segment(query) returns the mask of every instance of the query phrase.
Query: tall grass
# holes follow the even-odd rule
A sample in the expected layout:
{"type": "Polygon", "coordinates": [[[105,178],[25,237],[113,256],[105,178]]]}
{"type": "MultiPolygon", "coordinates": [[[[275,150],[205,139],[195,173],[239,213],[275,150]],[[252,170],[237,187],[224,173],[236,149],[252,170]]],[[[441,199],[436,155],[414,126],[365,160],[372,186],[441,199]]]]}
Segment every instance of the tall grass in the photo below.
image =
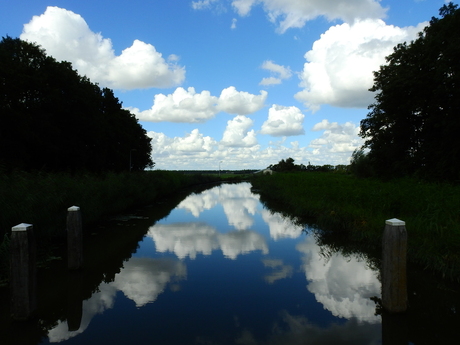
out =
{"type": "Polygon", "coordinates": [[[33,224],[35,234],[39,243],[39,255],[44,256],[48,255],[54,243],[59,243],[65,235],[67,208],[74,205],[81,207],[84,226],[97,222],[136,206],[146,205],[157,199],[177,191],[182,188],[201,183],[214,181],[219,179],[208,175],[185,175],[177,172],[157,171],[147,172],[117,173],[109,173],[101,175],[72,175],[64,173],[32,173],[18,172],[10,174],[0,174],[0,281],[5,278],[8,266],[8,255],[9,233],[12,227],[20,223],[28,223],[33,224]]]}
{"type": "Polygon", "coordinates": [[[373,179],[359,179],[350,175],[330,173],[294,173],[292,174],[278,174],[271,176],[259,176],[252,181],[254,187],[260,190],[263,197],[271,203],[282,203],[285,209],[302,221],[313,221],[326,231],[351,233],[353,239],[379,245],[386,219],[398,218],[406,222],[409,246],[409,259],[456,279],[460,279],[460,186],[446,183],[429,183],[407,178],[385,182],[373,179]]]}

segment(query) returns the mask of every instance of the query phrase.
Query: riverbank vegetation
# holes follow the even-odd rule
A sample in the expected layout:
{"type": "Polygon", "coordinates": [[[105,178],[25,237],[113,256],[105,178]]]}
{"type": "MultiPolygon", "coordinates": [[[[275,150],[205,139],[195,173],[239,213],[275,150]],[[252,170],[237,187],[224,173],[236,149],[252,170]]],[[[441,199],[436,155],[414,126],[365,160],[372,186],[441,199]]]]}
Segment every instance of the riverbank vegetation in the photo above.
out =
{"type": "Polygon", "coordinates": [[[299,222],[317,225],[322,232],[339,236],[345,234],[349,236],[349,240],[379,247],[386,219],[397,218],[405,221],[408,234],[408,250],[409,260],[422,264],[426,268],[431,269],[451,278],[460,279],[460,196],[460,186],[447,183],[424,182],[413,178],[404,178],[387,181],[359,178],[349,174],[329,172],[298,172],[294,173],[276,173],[272,175],[257,175],[252,181],[253,186],[261,195],[261,200],[271,208],[296,217],[299,222]]]}
{"type": "Polygon", "coordinates": [[[37,237],[39,259],[43,260],[54,255],[53,248],[63,243],[66,235],[66,226],[67,208],[74,205],[81,207],[84,228],[88,228],[93,224],[100,222],[127,210],[148,205],[155,201],[189,187],[204,183],[221,181],[217,176],[198,174],[183,174],[178,172],[156,171],[145,171],[145,172],[90,174],[49,173],[34,173],[18,172],[7,174],[0,174],[0,280],[7,278],[9,253],[8,255],[9,234],[12,227],[21,223],[33,224],[35,236],[37,237]]]}

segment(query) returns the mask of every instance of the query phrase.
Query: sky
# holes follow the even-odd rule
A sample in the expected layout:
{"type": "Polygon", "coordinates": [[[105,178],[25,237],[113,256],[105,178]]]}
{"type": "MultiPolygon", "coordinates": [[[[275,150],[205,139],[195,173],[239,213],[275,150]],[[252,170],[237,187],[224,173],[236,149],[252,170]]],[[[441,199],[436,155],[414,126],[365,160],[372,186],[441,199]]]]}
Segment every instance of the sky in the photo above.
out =
{"type": "Polygon", "coordinates": [[[297,164],[330,165],[348,164],[354,150],[364,143],[358,134],[360,121],[365,118],[375,97],[369,90],[373,84],[373,71],[377,71],[397,44],[413,40],[447,1],[443,0],[135,0],[128,1],[33,0],[0,0],[0,34],[37,43],[59,61],[70,61],[75,70],[101,86],[111,88],[125,108],[131,111],[152,140],[152,159],[157,170],[219,170],[263,169],[291,156],[297,164]]]}

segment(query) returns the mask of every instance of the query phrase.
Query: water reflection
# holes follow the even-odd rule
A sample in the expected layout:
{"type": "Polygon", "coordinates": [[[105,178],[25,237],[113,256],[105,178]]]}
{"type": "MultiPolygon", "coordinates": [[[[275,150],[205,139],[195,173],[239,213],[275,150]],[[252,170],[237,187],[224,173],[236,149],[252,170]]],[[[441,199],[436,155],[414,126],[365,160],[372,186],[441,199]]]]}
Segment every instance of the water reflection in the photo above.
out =
{"type": "MultiPolygon", "coordinates": [[[[173,283],[186,278],[187,272],[185,264],[177,260],[166,258],[158,259],[133,257],[125,263],[123,269],[115,277],[113,282],[100,284],[97,292],[92,295],[90,299],[84,301],[82,309],[82,319],[80,328],[75,331],[69,330],[69,326],[67,321],[60,321],[57,326],[49,331],[48,336],[50,342],[60,342],[75,336],[85,331],[93,317],[98,314],[102,314],[105,310],[113,308],[117,291],[123,292],[125,296],[136,304],[136,307],[141,307],[156,300],[159,294],[164,291],[168,283],[173,283]]],[[[175,284],[173,289],[178,290],[175,284]]]]}
{"type": "MultiPolygon", "coordinates": [[[[304,344],[307,338],[309,344],[349,343],[358,344],[378,344],[381,340],[380,317],[375,315],[375,304],[369,297],[380,296],[380,283],[375,272],[366,266],[366,262],[354,256],[344,257],[337,253],[325,258],[312,236],[283,216],[263,208],[257,195],[251,193],[249,183],[224,185],[187,197],[169,216],[150,226],[137,251],[123,266],[112,282],[101,283],[95,293],[83,303],[82,321],[79,330],[70,330],[66,321],[60,321],[48,334],[49,342],[61,342],[80,334],[84,344],[84,333],[93,318],[109,309],[124,314],[123,306],[117,307],[116,299],[126,299],[145,315],[153,319],[144,333],[136,335],[137,343],[153,342],[170,343],[304,344]],[[168,288],[176,293],[172,296],[165,292],[168,288]],[[154,332],[149,327],[157,327],[154,332]],[[221,334],[228,338],[220,339],[221,334]]],[[[140,314],[129,314],[141,323],[140,314]]]]}
{"type": "Polygon", "coordinates": [[[238,255],[260,250],[266,255],[268,252],[268,246],[264,237],[258,233],[249,230],[228,232],[223,234],[219,232],[215,228],[203,223],[175,223],[171,224],[160,224],[152,226],[148,232],[148,236],[153,239],[158,252],[163,253],[170,251],[175,253],[178,258],[182,259],[188,256],[192,259],[196,258],[197,253],[210,256],[213,250],[221,250],[225,257],[232,259],[236,259],[238,255]]]}
{"type": "Polygon", "coordinates": [[[381,322],[380,316],[375,316],[375,303],[369,298],[380,295],[381,288],[381,284],[377,277],[377,273],[369,268],[364,261],[353,255],[345,257],[337,253],[333,254],[327,259],[321,253],[320,247],[315,242],[314,237],[309,236],[302,242],[296,245],[296,249],[303,254],[303,269],[308,282],[307,289],[315,295],[317,301],[323,304],[324,308],[332,312],[334,316],[350,319],[354,318],[360,321],[364,321],[373,323],[381,322]]]}

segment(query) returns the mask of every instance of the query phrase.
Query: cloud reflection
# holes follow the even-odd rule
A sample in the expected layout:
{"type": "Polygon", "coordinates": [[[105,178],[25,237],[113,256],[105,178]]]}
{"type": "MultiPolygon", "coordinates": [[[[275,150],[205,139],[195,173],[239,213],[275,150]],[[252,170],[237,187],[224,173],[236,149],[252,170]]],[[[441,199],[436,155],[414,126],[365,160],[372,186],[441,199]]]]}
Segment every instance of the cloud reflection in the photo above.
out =
{"type": "Polygon", "coordinates": [[[300,236],[304,228],[304,227],[295,224],[288,218],[284,217],[279,213],[274,213],[266,209],[262,211],[262,217],[264,221],[268,224],[270,231],[270,235],[273,239],[277,240],[281,238],[296,238],[300,236]]]}
{"type": "Polygon", "coordinates": [[[101,283],[97,291],[87,300],[83,301],[82,308],[82,317],[80,328],[76,331],[69,331],[67,321],[60,321],[57,326],[48,331],[49,342],[60,342],[71,338],[85,331],[92,319],[97,314],[102,314],[105,310],[113,308],[117,291],[122,291],[126,297],[134,301],[137,307],[141,307],[148,303],[154,302],[157,298],[165,289],[168,283],[172,283],[186,278],[187,273],[185,264],[178,260],[166,258],[161,259],[145,258],[132,258],[125,263],[123,269],[115,277],[114,281],[110,283],[101,283]]]}
{"type": "Polygon", "coordinates": [[[262,262],[263,263],[265,267],[272,268],[273,272],[272,273],[265,276],[264,278],[267,283],[272,284],[276,281],[279,280],[286,278],[290,278],[292,275],[293,271],[293,267],[289,265],[285,265],[282,260],[272,259],[263,259],[262,262]]]}
{"type": "Polygon", "coordinates": [[[239,230],[247,230],[252,226],[254,221],[253,217],[256,213],[259,202],[259,196],[250,191],[251,183],[240,183],[238,184],[224,184],[205,191],[199,194],[194,194],[189,196],[178,205],[178,209],[184,209],[188,211],[197,219],[203,211],[210,210],[221,203],[228,220],[228,224],[239,230]]]}
{"type": "Polygon", "coordinates": [[[315,242],[314,236],[308,236],[305,240],[297,245],[295,249],[304,254],[303,261],[303,267],[308,283],[307,289],[314,294],[317,301],[323,304],[324,308],[332,312],[334,316],[350,319],[355,318],[359,321],[364,321],[372,323],[380,322],[380,317],[375,315],[375,303],[369,298],[375,296],[380,296],[381,284],[377,277],[377,273],[369,268],[364,261],[360,260],[355,256],[345,257],[338,253],[334,254],[326,261],[320,254],[320,248],[315,242]]]}
{"type": "Polygon", "coordinates": [[[222,234],[218,232],[215,228],[205,223],[195,222],[192,223],[157,224],[149,228],[147,236],[151,237],[155,241],[156,250],[161,253],[172,252],[180,259],[188,257],[195,259],[197,254],[210,255],[213,250],[221,250],[226,258],[235,259],[238,255],[260,250],[266,255],[268,252],[268,246],[264,237],[253,231],[234,231],[222,234]]]}

